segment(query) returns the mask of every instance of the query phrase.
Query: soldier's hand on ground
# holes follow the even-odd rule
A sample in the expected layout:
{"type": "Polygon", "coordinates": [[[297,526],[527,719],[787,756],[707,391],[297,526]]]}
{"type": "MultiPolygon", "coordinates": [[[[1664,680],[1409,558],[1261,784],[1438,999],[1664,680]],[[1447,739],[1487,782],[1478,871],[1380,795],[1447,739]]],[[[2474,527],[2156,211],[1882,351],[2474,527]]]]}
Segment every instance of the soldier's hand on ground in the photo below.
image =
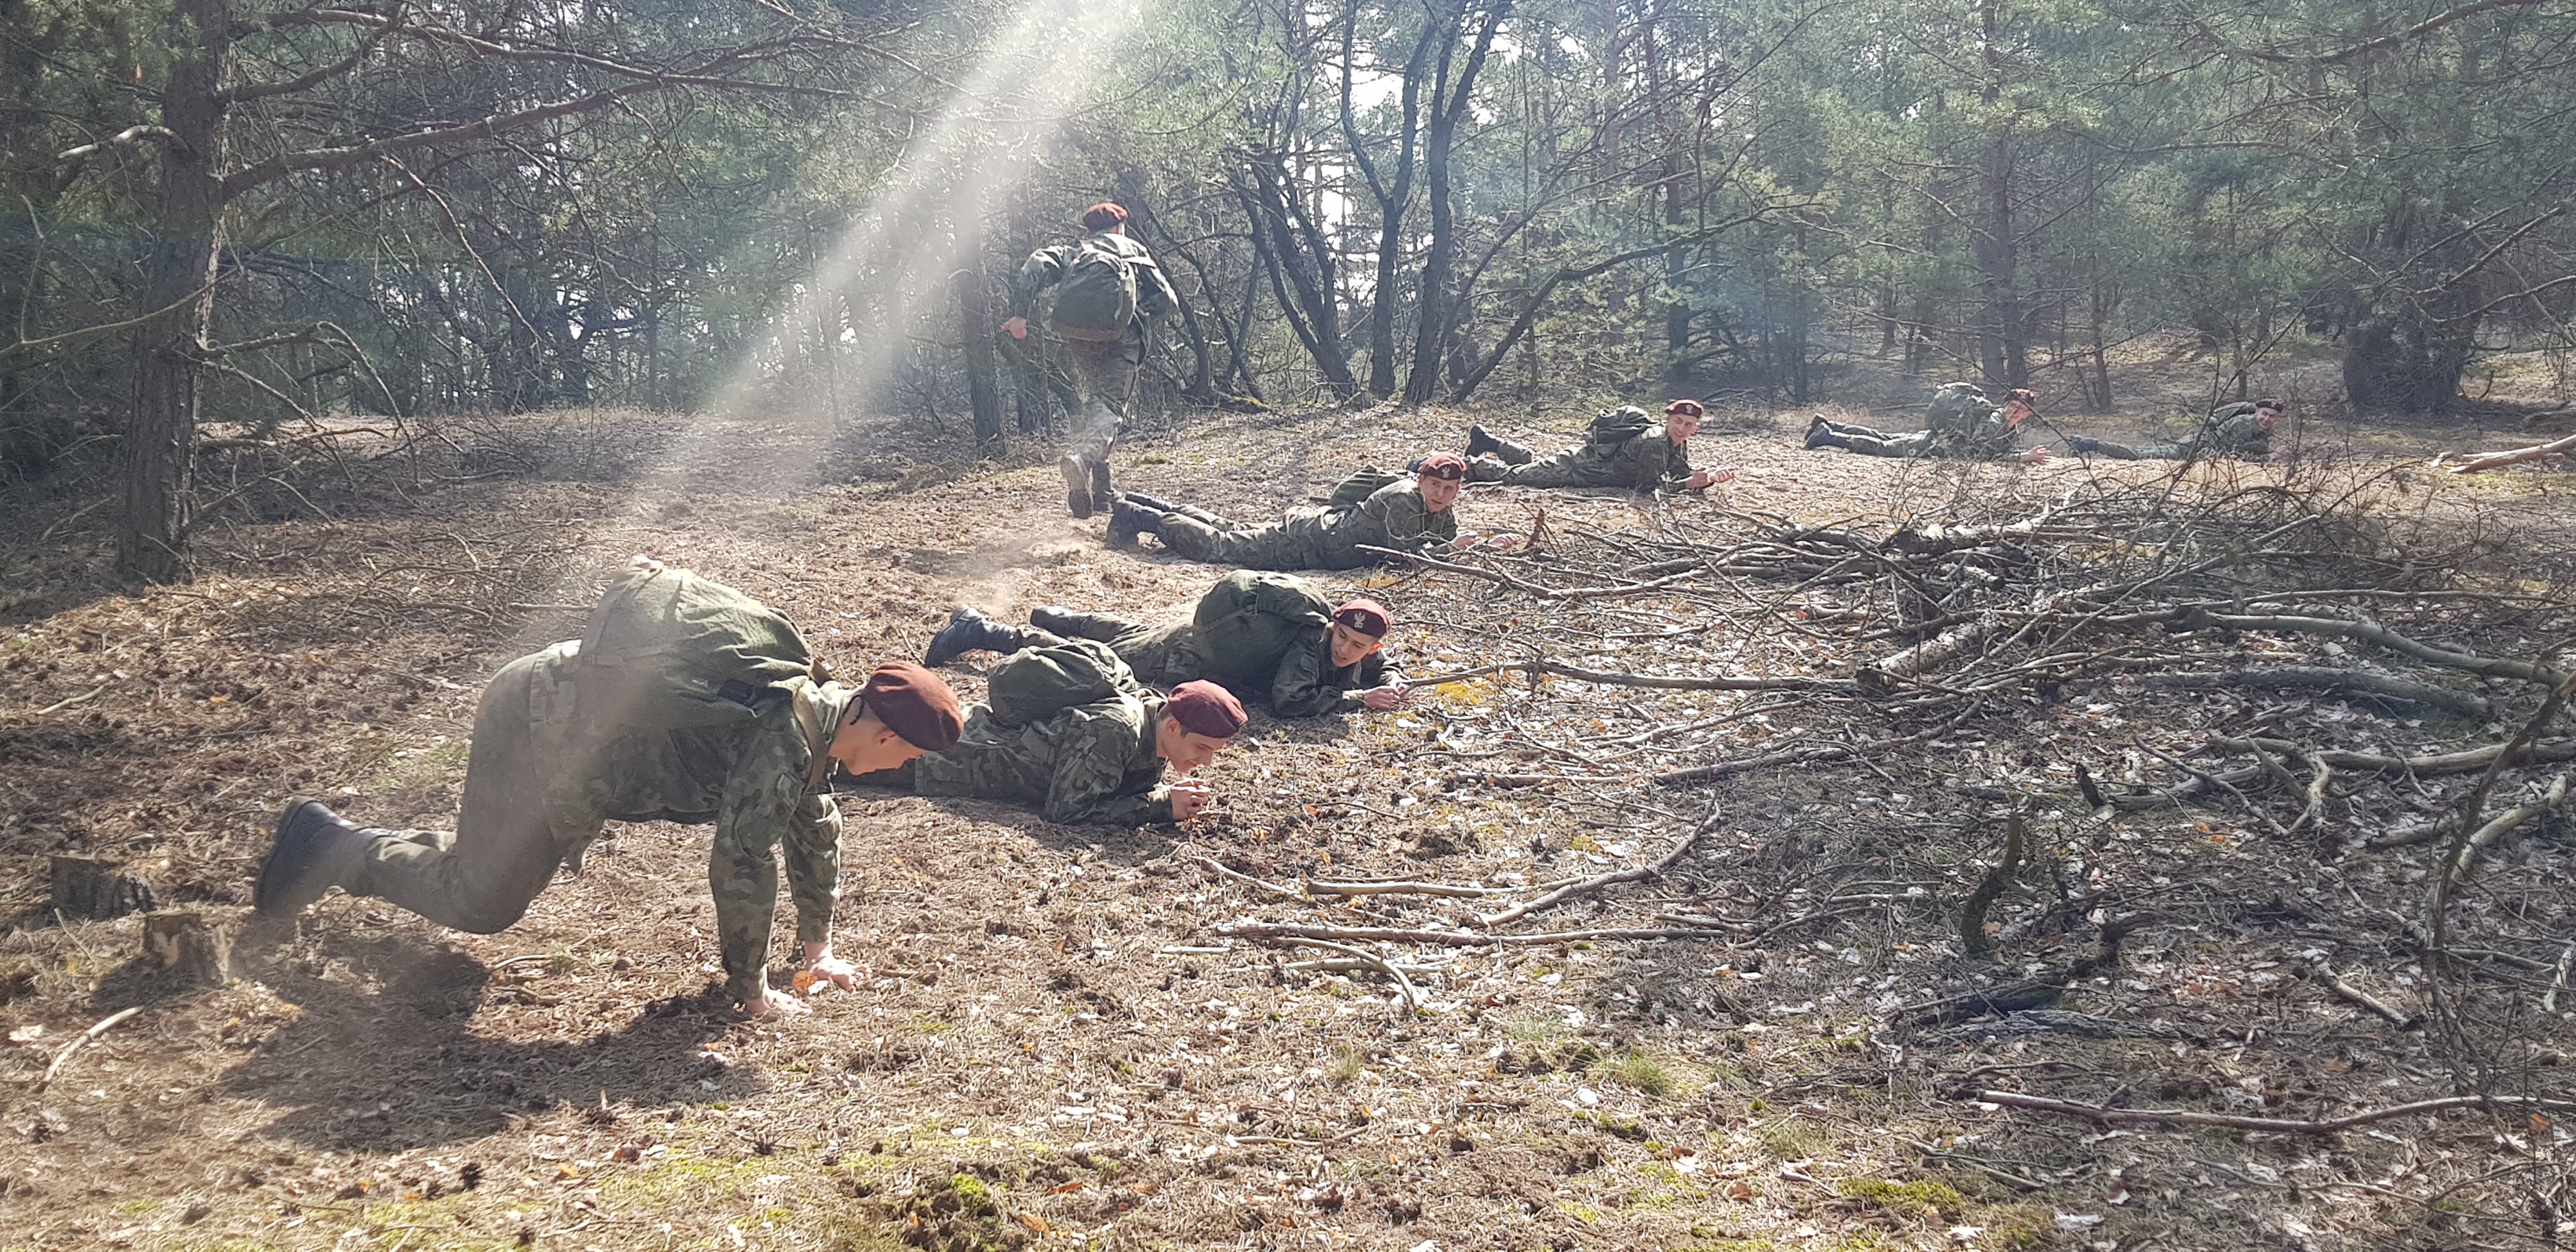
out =
{"type": "Polygon", "coordinates": [[[812,1010],[786,991],[774,987],[766,990],[760,1000],[737,1005],[736,1011],[754,1020],[771,1020],[809,1014],[812,1010]]]}
{"type": "Polygon", "coordinates": [[[1733,480],[1737,475],[1737,471],[1732,467],[1722,467],[1714,469],[1706,469],[1695,472],[1684,486],[1689,489],[1701,489],[1733,480]]]}
{"type": "Polygon", "coordinates": [[[1185,822],[1192,819],[1212,801],[1212,789],[1207,783],[1193,779],[1181,779],[1170,785],[1170,800],[1175,822],[1185,822]]]}
{"type": "Polygon", "coordinates": [[[1014,316],[1003,323],[1001,328],[1015,339],[1025,339],[1027,335],[1027,322],[1025,317],[1019,316],[1014,316]]]}
{"type": "Polygon", "coordinates": [[[1388,711],[1406,704],[1409,699],[1409,690],[1402,684],[1390,684],[1368,690],[1361,694],[1364,706],[1375,711],[1388,711]]]}
{"type": "Polygon", "coordinates": [[[2055,459],[2055,455],[2047,446],[2040,446],[2023,453],[2019,458],[2021,463],[2026,465],[2045,464],[2055,459]]]}

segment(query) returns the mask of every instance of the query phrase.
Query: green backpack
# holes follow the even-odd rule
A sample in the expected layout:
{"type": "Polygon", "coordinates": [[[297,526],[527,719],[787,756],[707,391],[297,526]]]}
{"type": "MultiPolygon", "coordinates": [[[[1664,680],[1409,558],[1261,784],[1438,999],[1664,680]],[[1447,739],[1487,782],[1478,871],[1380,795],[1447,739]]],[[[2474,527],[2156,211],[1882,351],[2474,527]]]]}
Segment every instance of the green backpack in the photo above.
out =
{"type": "Polygon", "coordinates": [[[822,682],[823,672],[796,628],[781,614],[738,590],[687,571],[640,558],[632,572],[612,585],[590,613],[574,666],[575,704],[581,719],[601,737],[627,733],[717,728],[750,721],[776,702],[792,698],[791,681],[800,677],[822,682]]]}
{"type": "Polygon", "coordinates": [[[1609,453],[1643,435],[1653,424],[1653,419],[1644,411],[1633,406],[1622,406],[1597,416],[1587,428],[1587,443],[1599,453],[1609,453]]]}
{"type": "Polygon", "coordinates": [[[1936,432],[1965,431],[1973,428],[1995,407],[1977,386],[1963,381],[1944,384],[1936,391],[1927,409],[1927,428],[1936,432]]]}
{"type": "Polygon", "coordinates": [[[1330,620],[1331,606],[1315,583],[1287,574],[1241,570],[1228,573],[1200,600],[1193,619],[1196,648],[1219,679],[1254,680],[1265,678],[1300,635],[1319,634],[1330,620]]]}
{"type": "Polygon", "coordinates": [[[1329,509],[1348,509],[1363,503],[1378,490],[1405,477],[1399,473],[1372,466],[1364,466],[1335,487],[1325,501],[1329,509]]]}
{"type": "Polygon", "coordinates": [[[1062,337],[1093,341],[1115,341],[1123,338],[1139,313],[1139,267],[1154,264],[1147,256],[1126,254],[1107,236],[1090,236],[1078,245],[1065,267],[1049,323],[1062,337]]]}
{"type": "Polygon", "coordinates": [[[1084,638],[1052,645],[1022,649],[1007,656],[989,671],[986,703],[993,721],[1008,728],[1034,724],[1065,710],[1126,695],[1148,694],[1126,664],[1104,643],[1084,638]]]}

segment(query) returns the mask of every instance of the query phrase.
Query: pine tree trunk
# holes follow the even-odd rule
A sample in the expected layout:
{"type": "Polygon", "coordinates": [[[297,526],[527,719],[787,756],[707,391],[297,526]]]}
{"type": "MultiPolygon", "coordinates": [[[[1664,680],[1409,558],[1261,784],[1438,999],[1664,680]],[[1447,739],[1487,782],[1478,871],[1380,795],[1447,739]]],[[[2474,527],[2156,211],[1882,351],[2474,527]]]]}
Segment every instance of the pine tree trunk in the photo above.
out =
{"type": "Polygon", "coordinates": [[[190,576],[189,546],[193,515],[193,449],[200,404],[200,355],[207,344],[226,195],[222,180],[227,107],[219,91],[231,25],[228,0],[176,0],[171,21],[172,64],[162,111],[164,125],[175,137],[163,147],[160,213],[147,259],[143,309],[152,312],[181,305],[177,311],[136,331],[136,406],[123,443],[125,517],[119,537],[117,568],[122,575],[154,582],[182,582],[190,576]]]}

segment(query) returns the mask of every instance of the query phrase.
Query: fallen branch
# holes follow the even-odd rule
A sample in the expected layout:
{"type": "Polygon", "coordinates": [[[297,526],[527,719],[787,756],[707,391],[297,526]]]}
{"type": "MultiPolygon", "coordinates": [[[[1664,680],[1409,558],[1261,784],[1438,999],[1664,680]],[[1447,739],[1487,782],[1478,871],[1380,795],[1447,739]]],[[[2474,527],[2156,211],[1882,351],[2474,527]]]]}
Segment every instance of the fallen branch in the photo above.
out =
{"type": "Polygon", "coordinates": [[[1477,916],[1478,924],[1490,929],[1571,900],[1591,895],[1609,886],[1625,882],[1642,881],[1660,876],[1681,859],[1695,843],[1716,825],[1718,817],[1714,813],[1651,865],[1614,871],[1560,887],[1544,895],[1495,914],[1477,916]]]}
{"type": "MultiPolygon", "coordinates": [[[[2213,737],[2208,744],[2209,751],[2248,755],[2258,751],[2299,752],[2331,768],[2429,775],[2468,773],[2487,769],[2506,753],[2507,744],[2417,757],[2401,757],[2341,750],[2307,750],[2287,740],[2213,737]]],[[[2534,743],[2514,752],[2505,763],[2515,765],[2553,763],[2576,760],[2576,739],[2534,743]]]]}
{"type": "Polygon", "coordinates": [[[2576,435],[2571,435],[2551,442],[2512,450],[2471,455],[2464,462],[2448,467],[2454,475],[2482,472],[2516,464],[2540,460],[2576,450],[2576,435]]]}
{"type": "Polygon", "coordinates": [[[67,698],[33,712],[30,716],[43,716],[86,701],[95,697],[105,690],[111,684],[103,682],[87,692],[67,698]]]}
{"type": "Polygon", "coordinates": [[[1329,882],[1308,880],[1304,885],[1308,893],[1315,895],[1352,896],[1391,894],[1415,894],[1459,898],[1479,898],[1491,895],[1507,894],[1528,888],[1476,886],[1408,881],[1366,882],[1329,882]]]}
{"type": "Polygon", "coordinates": [[[2427,644],[2404,636],[2372,621],[2280,615],[2226,615],[2191,609],[2177,616],[2181,624],[2194,627],[2215,627],[2243,631],[2270,631],[2328,636],[2367,642],[2435,665],[2496,677],[2510,678],[2556,686],[2568,676],[2540,663],[2488,657],[2427,644]]]}
{"type": "Polygon", "coordinates": [[[86,1044],[96,1039],[115,1026],[139,1014],[144,1006],[138,1005],[119,1010],[89,1027],[59,1050],[41,1078],[34,1085],[33,1091],[40,1093],[51,1083],[75,1053],[86,1044]]]}
{"type": "Polygon", "coordinates": [[[2421,1015],[2404,1013],[2347,982],[2331,967],[2321,963],[2310,967],[2298,967],[2296,972],[2322,986],[2334,995],[2387,1021],[2402,1032],[2417,1029],[2421,1024],[2421,1015]]]}
{"type": "Polygon", "coordinates": [[[1420,1009],[1422,998],[1402,969],[1392,963],[1363,950],[1327,940],[1301,936],[1286,936],[1267,941],[1315,948],[1335,952],[1366,967],[1385,973],[1394,981],[1404,997],[1408,1009],[1420,1009]]]}
{"type": "Polygon", "coordinates": [[[1221,937],[1253,940],[1295,938],[1312,938],[1358,942],[1392,942],[1464,947],[1529,946],[1600,940],[1710,940],[1716,937],[1706,929],[1668,929],[1614,928],[1519,935],[1494,935],[1474,932],[1400,928],[1346,927],[1247,922],[1215,927],[1213,933],[1221,937]]]}
{"type": "Polygon", "coordinates": [[[1223,877],[1278,894],[1290,899],[1311,903],[1311,899],[1296,890],[1253,877],[1227,868],[1210,857],[1195,855],[1189,858],[1191,863],[1212,871],[1223,877]]]}
{"type": "Polygon", "coordinates": [[[2475,694],[2433,684],[2365,672],[2324,667],[2275,667],[2217,672],[2172,672],[2143,675],[2134,679],[2140,686],[2155,689],[2212,689],[2237,686],[2312,689],[2396,701],[2440,709],[2482,721],[2494,716],[2491,702],[2475,694]]]}
{"type": "Polygon", "coordinates": [[[1961,913],[1959,928],[1964,952],[1971,957],[1991,957],[1996,945],[1985,932],[1987,914],[1992,904],[2012,882],[2020,867],[2023,858],[2025,817],[2017,810],[2008,818],[2005,844],[1998,865],[1984,877],[1966,903],[1961,913]]]}
{"type": "Polygon", "coordinates": [[[1981,1090],[1974,1099],[2007,1107],[2079,1117],[2106,1125],[2121,1122],[2205,1126],[2295,1134],[2329,1134],[2399,1118],[2463,1108],[2484,1107],[2556,1111],[2576,1109],[2576,1101],[2524,1096],[2451,1096],[2377,1109],[2332,1119],[2308,1120],[2268,1118],[2178,1110],[2121,1109],[1996,1090],[1981,1090]]]}
{"type": "Polygon", "coordinates": [[[2569,776],[2561,775],[2542,799],[2536,803],[2518,806],[2499,815],[2474,832],[2460,848],[2447,872],[2455,878],[2465,875],[2485,849],[2522,824],[2562,807],[2567,800],[2570,782],[2569,776]]]}

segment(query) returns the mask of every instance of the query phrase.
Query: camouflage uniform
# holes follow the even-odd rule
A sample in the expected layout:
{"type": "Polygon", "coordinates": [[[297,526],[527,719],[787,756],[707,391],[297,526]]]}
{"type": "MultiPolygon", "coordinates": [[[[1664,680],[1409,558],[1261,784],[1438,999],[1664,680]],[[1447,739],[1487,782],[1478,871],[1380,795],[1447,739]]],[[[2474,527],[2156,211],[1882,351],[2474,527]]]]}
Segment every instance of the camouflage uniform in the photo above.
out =
{"type": "Polygon", "coordinates": [[[996,723],[987,704],[970,704],[963,734],[950,750],[926,755],[902,767],[858,776],[856,784],[907,789],[923,796],[957,796],[998,801],[1034,808],[1048,821],[1065,824],[1135,825],[1173,820],[1169,788],[1160,784],[1165,765],[1156,750],[1155,730],[1165,707],[1161,696],[1119,696],[1067,709],[1023,726],[996,723]]]}
{"type": "Polygon", "coordinates": [[[2156,442],[2132,446],[2098,440],[2092,453],[2111,459],[2136,460],[2201,460],[2229,457],[2252,460],[2269,458],[2271,434],[2261,426],[2254,403],[2240,402],[2214,409],[2192,435],[2179,441],[2156,442]]]}
{"type": "MultiPolygon", "coordinates": [[[[1606,448],[1589,441],[1541,461],[1532,448],[1498,439],[1494,454],[1469,459],[1467,481],[1535,487],[1610,487],[1643,490],[1679,490],[1694,473],[1684,444],[1673,441],[1663,425],[1650,425],[1634,437],[1606,448]]],[[[1644,421],[1645,413],[1629,407],[1619,412],[1644,421]]]]}
{"type": "Polygon", "coordinates": [[[580,643],[570,640],[509,663],[487,684],[478,712],[456,831],[386,831],[343,884],[351,893],[381,898],[447,927],[492,934],[517,922],[563,861],[577,858],[608,820],[714,824],[708,876],[730,999],[747,1004],[762,997],[778,882],[773,846],[783,849],[800,942],[827,942],[836,896],[841,815],[831,795],[808,789],[809,772],[854,693],[842,684],[790,679],[791,700],[774,702],[753,721],[726,728],[619,735],[611,728],[582,725],[575,714],[573,665],[580,643]]]}
{"type": "MultiPolygon", "coordinates": [[[[1394,680],[1380,650],[1347,667],[1332,666],[1329,628],[1300,633],[1285,651],[1275,656],[1228,657],[1221,662],[1206,655],[1193,623],[1151,627],[1100,614],[1076,614],[1067,623],[1074,636],[1106,643],[1142,682],[1166,689],[1184,682],[1207,678],[1225,686],[1240,699],[1265,701],[1276,716],[1297,718],[1352,712],[1364,707],[1362,693],[1394,680]]],[[[1060,642],[1059,636],[1030,626],[1017,630],[1018,648],[1045,646],[1060,642]]]]}
{"type": "Polygon", "coordinates": [[[1165,318],[1179,309],[1177,296],[1143,244],[1119,232],[1097,232],[1083,242],[1040,249],[1026,258],[1017,281],[1023,305],[1033,301],[1037,292],[1060,281],[1078,252],[1086,245],[1103,248],[1136,261],[1138,320],[1130,324],[1124,337],[1112,340],[1088,340],[1065,335],[1062,342],[1079,383],[1083,403],[1073,407],[1075,442],[1068,450],[1097,461],[1105,460],[1127,408],[1146,351],[1145,322],[1165,318]]]}
{"type": "Polygon", "coordinates": [[[2014,427],[2003,411],[1980,398],[1963,411],[1945,412],[1938,404],[1929,413],[1929,428],[1920,431],[1893,433],[1861,425],[1827,422],[1826,426],[1849,450],[1865,455],[1895,458],[1930,458],[1976,460],[1993,459],[2010,455],[2014,449],[2014,427]]]}
{"type": "Polygon", "coordinates": [[[1349,569],[1374,565],[1385,558],[1358,550],[1360,544],[1413,553],[1454,541],[1458,533],[1454,510],[1429,511],[1415,481],[1406,477],[1382,486],[1354,507],[1308,506],[1289,509],[1281,522],[1257,529],[1244,527],[1201,510],[1185,508],[1161,515],[1157,532],[1171,551],[1195,561],[1264,570],[1349,569]]]}

